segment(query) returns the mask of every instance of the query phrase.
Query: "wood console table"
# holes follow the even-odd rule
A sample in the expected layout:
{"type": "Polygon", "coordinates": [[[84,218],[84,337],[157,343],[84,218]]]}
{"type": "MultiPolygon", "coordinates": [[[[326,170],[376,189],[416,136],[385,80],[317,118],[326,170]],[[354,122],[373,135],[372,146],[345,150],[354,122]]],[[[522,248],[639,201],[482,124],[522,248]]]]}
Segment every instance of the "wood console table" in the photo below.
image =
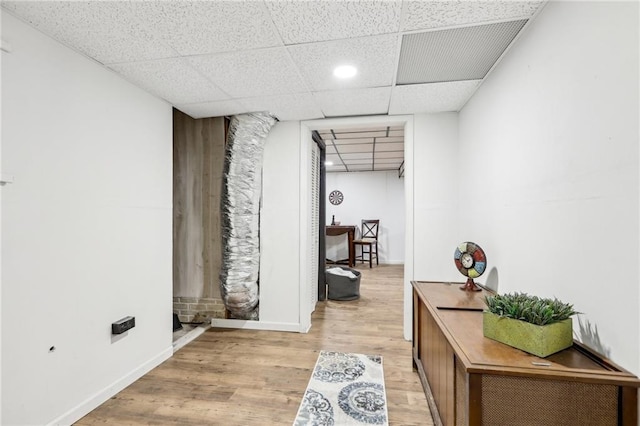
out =
{"type": "Polygon", "coordinates": [[[534,426],[607,425],[638,426],[637,395],[640,382],[637,377],[577,342],[570,348],[545,358],[540,358],[484,337],[482,329],[482,311],[485,307],[484,298],[488,291],[474,292],[459,291],[463,283],[413,282],[413,360],[423,385],[436,425],[534,426]]]}
{"type": "Polygon", "coordinates": [[[347,233],[348,235],[348,267],[355,267],[355,249],[353,243],[355,236],[355,226],[343,225],[327,225],[325,228],[325,233],[329,236],[334,236],[341,235],[347,233]]]}

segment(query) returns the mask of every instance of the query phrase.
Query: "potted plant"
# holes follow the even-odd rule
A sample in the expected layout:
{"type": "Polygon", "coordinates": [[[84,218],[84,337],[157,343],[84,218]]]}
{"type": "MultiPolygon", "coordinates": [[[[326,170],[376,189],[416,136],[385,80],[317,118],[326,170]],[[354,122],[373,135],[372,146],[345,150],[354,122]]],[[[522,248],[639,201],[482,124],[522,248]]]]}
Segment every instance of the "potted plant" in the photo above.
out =
{"type": "Polygon", "coordinates": [[[484,336],[522,350],[540,357],[545,357],[569,347],[573,344],[572,321],[571,316],[578,313],[573,309],[573,305],[555,299],[543,298],[518,292],[502,295],[486,296],[485,301],[488,308],[483,314],[483,328],[484,336]]]}

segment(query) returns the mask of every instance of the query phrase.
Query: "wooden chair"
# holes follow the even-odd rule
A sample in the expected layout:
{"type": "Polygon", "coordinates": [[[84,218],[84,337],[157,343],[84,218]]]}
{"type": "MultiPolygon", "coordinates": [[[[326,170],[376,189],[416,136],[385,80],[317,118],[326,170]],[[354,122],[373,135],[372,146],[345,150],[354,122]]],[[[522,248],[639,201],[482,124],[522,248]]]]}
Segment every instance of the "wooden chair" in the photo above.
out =
{"type": "Polygon", "coordinates": [[[360,245],[360,256],[356,255],[355,257],[356,263],[359,259],[363,263],[368,260],[370,268],[372,267],[372,260],[375,256],[376,264],[378,266],[378,242],[379,220],[362,220],[361,229],[361,235],[359,239],[353,241],[354,253],[356,253],[356,247],[360,245]],[[368,258],[364,258],[366,254],[368,258]],[[367,249],[365,252],[365,246],[367,249]]]}

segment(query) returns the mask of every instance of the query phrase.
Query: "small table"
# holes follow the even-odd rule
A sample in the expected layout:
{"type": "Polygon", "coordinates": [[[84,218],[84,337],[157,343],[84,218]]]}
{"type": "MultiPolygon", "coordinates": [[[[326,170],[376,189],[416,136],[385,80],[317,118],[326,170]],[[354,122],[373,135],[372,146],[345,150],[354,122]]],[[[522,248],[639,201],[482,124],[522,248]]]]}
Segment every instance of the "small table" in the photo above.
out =
{"type": "Polygon", "coordinates": [[[348,236],[348,251],[349,255],[348,264],[349,267],[355,267],[355,249],[353,243],[355,236],[355,226],[345,225],[327,225],[325,228],[326,235],[330,236],[334,236],[341,235],[347,232],[348,236]]]}

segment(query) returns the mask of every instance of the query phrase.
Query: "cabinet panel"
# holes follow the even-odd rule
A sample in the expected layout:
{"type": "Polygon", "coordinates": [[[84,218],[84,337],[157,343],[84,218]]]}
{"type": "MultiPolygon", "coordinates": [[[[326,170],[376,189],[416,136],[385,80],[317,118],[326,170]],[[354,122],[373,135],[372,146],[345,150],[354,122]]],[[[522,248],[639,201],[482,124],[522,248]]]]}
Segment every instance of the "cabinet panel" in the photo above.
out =
{"type": "Polygon", "coordinates": [[[429,384],[434,395],[434,399],[442,421],[443,425],[454,425],[454,390],[455,390],[453,365],[454,361],[454,353],[443,334],[424,304],[420,306],[421,329],[425,331],[420,336],[421,340],[420,345],[420,352],[422,354],[422,364],[429,384]]]}
{"type": "Polygon", "coordinates": [[[468,376],[462,363],[456,357],[455,362],[455,426],[467,426],[468,424],[467,412],[468,402],[468,376]]]}
{"type": "Polygon", "coordinates": [[[525,426],[548,425],[617,425],[618,387],[613,385],[585,383],[506,376],[482,375],[482,425],[512,425],[525,426]]]}

